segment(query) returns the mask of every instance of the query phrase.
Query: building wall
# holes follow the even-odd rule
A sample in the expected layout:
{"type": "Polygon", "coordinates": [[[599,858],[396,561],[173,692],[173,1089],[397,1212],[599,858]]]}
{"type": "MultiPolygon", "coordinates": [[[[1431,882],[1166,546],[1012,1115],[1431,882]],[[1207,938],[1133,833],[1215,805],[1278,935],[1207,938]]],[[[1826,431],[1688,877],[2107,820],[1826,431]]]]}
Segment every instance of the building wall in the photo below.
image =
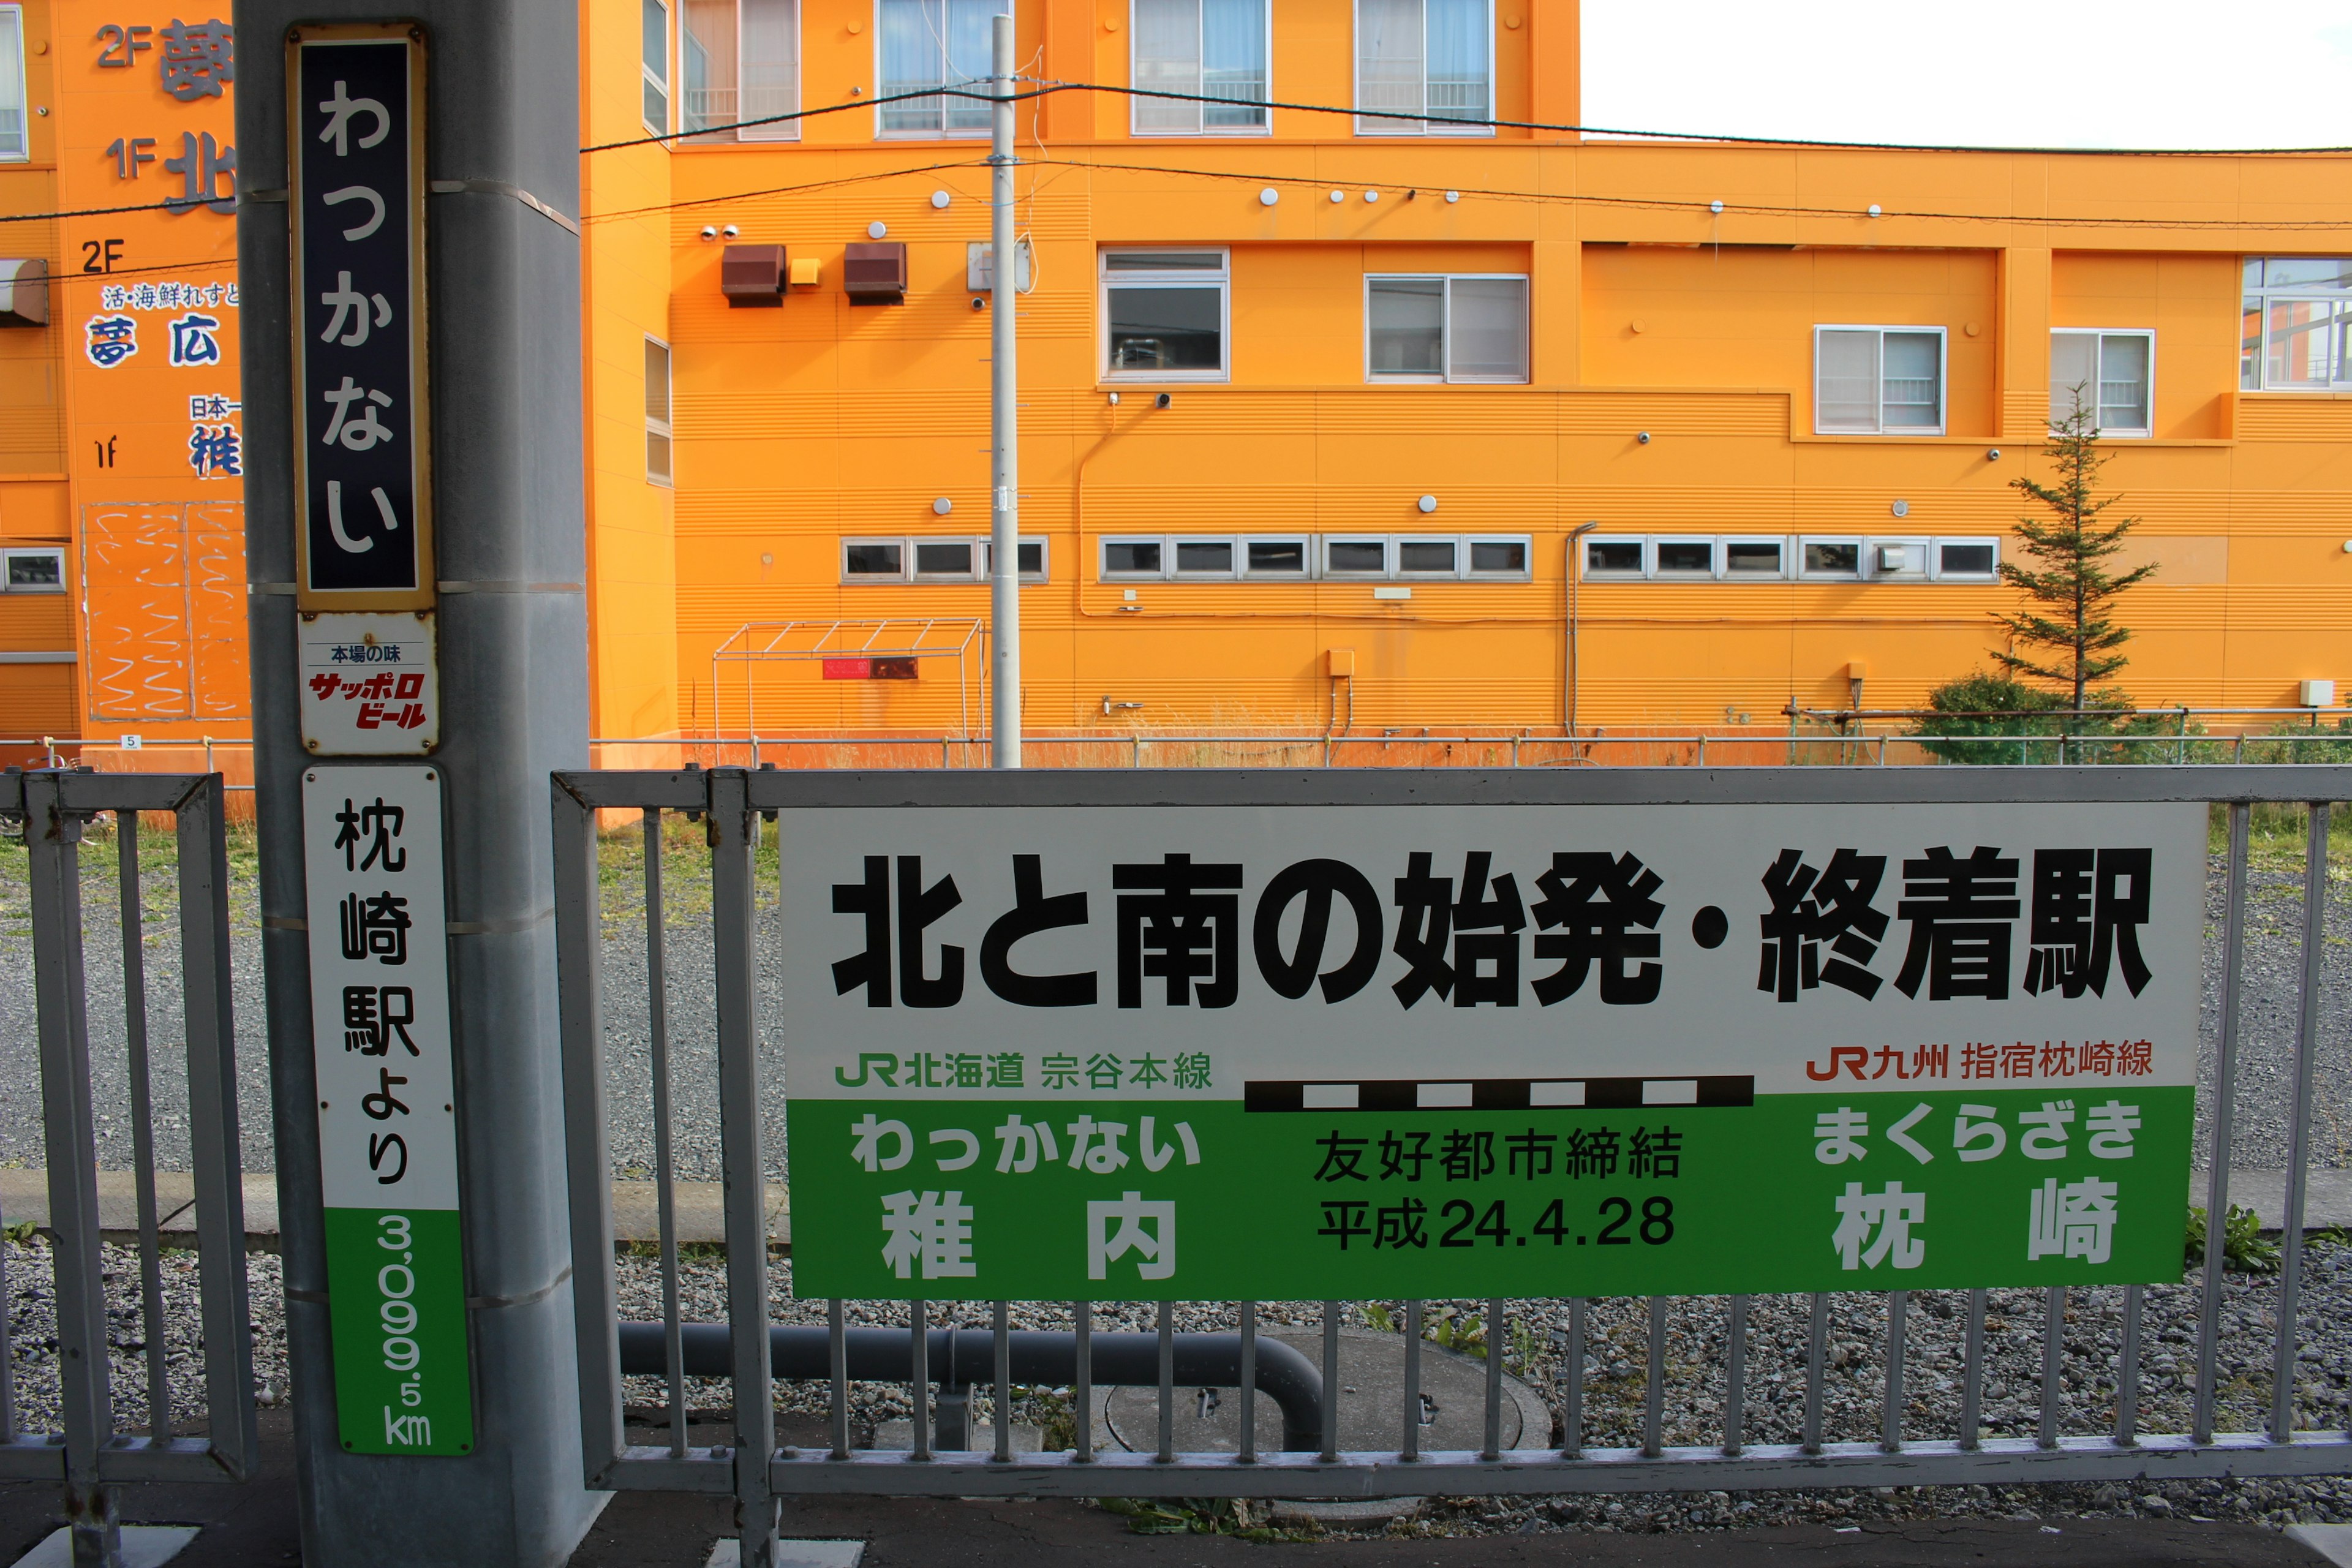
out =
{"type": "MultiPolygon", "coordinates": [[[[1606,531],[2004,537],[2027,503],[2010,481],[2042,469],[2052,327],[2153,328],[2158,341],[2151,436],[2114,441],[2107,478],[2159,575],[2129,600],[2129,694],[2147,703],[2288,705],[2302,677],[2340,678],[2352,568],[2352,400],[2236,389],[2242,256],[2313,252],[2311,221],[2347,221],[2346,159],[2317,156],[2167,159],[1622,143],[1516,128],[1481,140],[1354,136],[1349,120],[1276,109],[1267,136],[1132,137],[1124,96],[1068,90],[1022,106],[1019,217],[1039,270],[1021,310],[1023,534],[1048,541],[1051,578],[1023,592],[1027,716],[1038,730],[1559,728],[1566,712],[1568,531],[1594,521],[1606,531]],[[1096,556],[1105,534],[1431,530],[1531,534],[1530,582],[1414,584],[1410,600],[1377,599],[1367,584],[1102,583],[1096,556]],[[1367,271],[1528,273],[1532,363],[1526,385],[1367,385],[1362,353],[1367,271]],[[1103,375],[1098,253],[1118,244],[1231,247],[1231,378],[1218,384],[1118,383],[1103,375]],[[1812,329],[1830,322],[1942,327],[1949,354],[1945,431],[1924,437],[1815,434],[1812,329]]],[[[880,141],[864,107],[803,121],[797,142],[686,142],[666,155],[677,384],[676,667],[681,726],[709,731],[950,733],[978,710],[980,658],[924,659],[917,681],[827,681],[811,663],[712,666],[715,647],[814,622],[985,622],[985,584],[843,584],[842,539],[986,533],[988,321],[965,288],[965,246],[988,235],[982,148],[969,140],[880,141]],[[730,309],[704,226],[735,225],[738,238],[820,260],[824,283],[767,310],[730,309]],[[853,307],[838,286],[845,247],[877,221],[908,248],[904,305],[853,307]]],[[[1578,699],[1584,725],[1776,722],[1784,705],[1843,706],[1862,672],[1871,706],[1902,705],[1990,660],[2007,587],[1941,583],[1591,583],[1578,587],[1578,699]]],[[[1496,103],[1504,117],[1573,121],[1573,7],[1498,3],[1496,103]]],[[[1128,81],[1125,0],[1022,5],[1020,51],[1038,79],[1128,81]]],[[[1273,98],[1345,104],[1351,91],[1349,5],[1322,0],[1275,7],[1273,98]]],[[[871,4],[806,0],[801,90],[811,108],[875,95],[871,4]]]]}

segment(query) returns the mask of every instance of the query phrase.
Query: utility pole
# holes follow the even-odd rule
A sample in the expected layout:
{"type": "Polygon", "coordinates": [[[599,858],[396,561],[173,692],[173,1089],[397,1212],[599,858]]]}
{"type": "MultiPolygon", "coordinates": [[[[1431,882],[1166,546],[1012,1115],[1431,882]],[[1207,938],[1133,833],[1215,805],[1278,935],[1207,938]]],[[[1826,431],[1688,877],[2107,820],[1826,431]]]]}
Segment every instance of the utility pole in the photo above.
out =
{"type": "Polygon", "coordinates": [[[583,1484],[553,942],[549,773],[588,764],[582,426],[578,7],[553,0],[413,0],[388,24],[378,0],[238,0],[235,18],[245,65],[236,90],[250,636],[266,995],[302,1551],[311,1568],[541,1568],[569,1556],[604,1500],[583,1484]],[[429,1030],[421,985],[410,1016],[420,1060],[363,1061],[346,1037],[314,1028],[314,957],[336,940],[310,905],[331,885],[305,800],[357,766],[372,809],[409,844],[408,876],[435,858],[434,888],[396,889],[419,913],[384,981],[430,971],[447,999],[429,1030]],[[319,595],[385,564],[439,681],[437,743],[399,758],[305,731],[303,640],[331,617],[319,595]],[[446,1173],[441,1203],[417,1202],[379,1237],[383,1258],[349,1245],[334,1182],[391,1182],[425,1163],[428,1142],[446,1173]],[[352,1062],[385,1072],[383,1114],[404,1113],[407,1151],[368,1179],[370,1154],[321,1133],[322,1121],[358,1108],[329,1079],[352,1062]],[[410,1339],[370,1341],[370,1290],[425,1297],[426,1223],[443,1225],[446,1294],[410,1339]],[[360,1396],[388,1365],[433,1378],[433,1423],[360,1396]],[[357,329],[330,330],[321,293],[362,297],[357,329]],[[368,75],[386,41],[410,61],[402,76],[368,75]],[[395,773],[407,796],[373,787],[395,773]]]}
{"type": "Polygon", "coordinates": [[[1016,324],[1018,271],[1014,206],[1014,25],[1010,14],[992,17],[992,66],[995,95],[992,124],[992,765],[996,768],[1022,767],[1022,731],[1016,324]]]}

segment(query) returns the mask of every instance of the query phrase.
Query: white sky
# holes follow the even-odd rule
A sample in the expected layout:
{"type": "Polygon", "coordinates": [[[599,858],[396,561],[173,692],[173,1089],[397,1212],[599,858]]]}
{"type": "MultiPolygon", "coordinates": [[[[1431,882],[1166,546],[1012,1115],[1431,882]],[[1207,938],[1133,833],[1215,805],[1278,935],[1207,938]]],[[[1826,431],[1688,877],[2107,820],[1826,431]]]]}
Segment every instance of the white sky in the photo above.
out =
{"type": "Polygon", "coordinates": [[[2205,148],[2352,145],[2352,0],[2267,0],[2241,11],[2221,0],[1582,0],[1583,121],[1591,125],[1702,133],[1963,144],[2205,148]]]}

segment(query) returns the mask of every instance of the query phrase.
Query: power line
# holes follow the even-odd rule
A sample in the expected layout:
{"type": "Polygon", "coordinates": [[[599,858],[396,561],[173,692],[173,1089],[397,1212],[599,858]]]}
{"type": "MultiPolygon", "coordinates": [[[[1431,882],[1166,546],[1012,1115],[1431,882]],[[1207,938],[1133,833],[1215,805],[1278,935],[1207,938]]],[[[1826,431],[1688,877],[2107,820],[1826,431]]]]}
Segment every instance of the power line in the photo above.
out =
{"type": "MultiPolygon", "coordinates": [[[[731,121],[727,124],[668,132],[580,147],[581,154],[666,143],[752,127],[793,123],[838,112],[917,100],[946,98],[957,98],[992,104],[999,100],[995,94],[971,91],[967,88],[941,86],[871,98],[861,97],[809,109],[731,121]]],[[[1021,102],[1069,89],[1061,84],[1047,84],[1034,90],[1013,94],[1011,101],[1021,102]]]]}
{"type": "Polygon", "coordinates": [[[637,207],[583,215],[582,224],[718,205],[761,196],[797,194],[876,182],[919,174],[986,166],[987,159],[975,157],[943,163],[904,167],[787,185],[781,185],[712,196],[688,198],[637,207]]]}

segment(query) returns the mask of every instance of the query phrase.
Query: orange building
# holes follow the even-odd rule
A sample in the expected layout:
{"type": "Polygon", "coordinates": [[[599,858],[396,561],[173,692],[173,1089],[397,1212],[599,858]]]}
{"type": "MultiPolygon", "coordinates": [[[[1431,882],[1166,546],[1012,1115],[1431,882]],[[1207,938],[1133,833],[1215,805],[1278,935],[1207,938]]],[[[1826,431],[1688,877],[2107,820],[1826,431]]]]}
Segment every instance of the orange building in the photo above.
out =
{"type": "MultiPolygon", "coordinates": [[[[2352,685],[2352,160],[2326,154],[2073,154],[1580,140],[1578,11],[1570,0],[1019,0],[1020,377],[1025,703],[1033,731],[1071,734],[1778,725],[1783,707],[1903,706],[1987,661],[2014,593],[1997,582],[2053,395],[2093,384],[2149,583],[2130,595],[2127,693],[2144,703],[2285,708],[2352,685]]],[[[938,91],[984,73],[991,0],[587,0],[581,18],[583,233],[593,726],[601,737],[973,734],[984,725],[988,401],[986,105],[938,91]]],[[[34,0],[0,6],[0,201],[8,212],[88,214],[7,225],[0,265],[0,737],[242,734],[245,721],[230,125],[234,46],[226,25],[123,11],[100,26],[34,0]]]]}
{"type": "Polygon", "coordinates": [[[70,215],[0,226],[0,279],[14,304],[0,310],[0,550],[7,577],[0,600],[0,737],[135,736],[161,741],[247,734],[238,320],[233,217],[236,182],[231,106],[236,54],[229,23],[155,7],[112,10],[104,24],[68,16],[54,0],[0,5],[0,212],[70,215]]]}
{"type": "MultiPolygon", "coordinates": [[[[2095,383],[2138,554],[2161,571],[2128,598],[2130,695],[2148,704],[2294,706],[2308,680],[2352,678],[2352,160],[2331,155],[2090,155],[1585,141],[1559,129],[1578,120],[1578,16],[1570,0],[1019,0],[1019,53],[1034,83],[1084,83],[1020,105],[1019,220],[1033,257],[1020,316],[1022,527],[1039,571],[1024,596],[1025,711],[1036,731],[1526,728],[1778,722],[1783,706],[1908,705],[2003,645],[1990,613],[2015,599],[1995,578],[2057,385],[2095,383]]],[[[988,323],[975,287],[988,234],[985,105],[903,94],[986,71],[986,0],[649,0],[591,7],[583,70],[588,142],[697,132],[585,159],[597,732],[934,733],[982,722],[976,634],[986,619],[988,323]],[[836,652],[925,650],[907,679],[836,679],[822,659],[743,660],[746,649],[808,654],[833,621],[836,652]],[[856,245],[904,274],[904,293],[858,294],[856,245]]]]}

